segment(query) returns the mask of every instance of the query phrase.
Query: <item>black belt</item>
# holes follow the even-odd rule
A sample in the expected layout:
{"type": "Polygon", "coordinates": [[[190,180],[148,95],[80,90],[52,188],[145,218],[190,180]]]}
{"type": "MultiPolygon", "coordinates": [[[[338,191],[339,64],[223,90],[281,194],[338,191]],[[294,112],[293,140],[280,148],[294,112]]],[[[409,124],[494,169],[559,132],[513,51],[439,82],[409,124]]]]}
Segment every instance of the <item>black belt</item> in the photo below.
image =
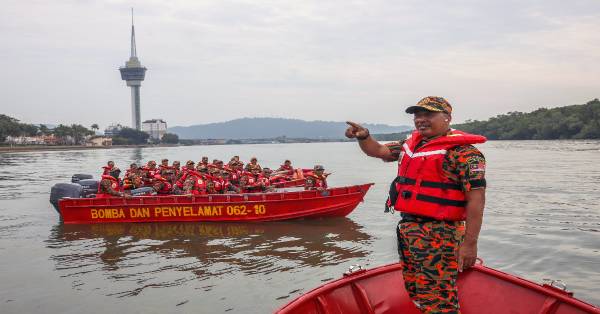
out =
{"type": "Polygon", "coordinates": [[[435,218],[417,215],[405,213],[401,213],[402,220],[401,218],[401,223],[406,222],[417,222],[422,223],[420,222],[425,222],[440,221],[436,219],[435,218]]]}

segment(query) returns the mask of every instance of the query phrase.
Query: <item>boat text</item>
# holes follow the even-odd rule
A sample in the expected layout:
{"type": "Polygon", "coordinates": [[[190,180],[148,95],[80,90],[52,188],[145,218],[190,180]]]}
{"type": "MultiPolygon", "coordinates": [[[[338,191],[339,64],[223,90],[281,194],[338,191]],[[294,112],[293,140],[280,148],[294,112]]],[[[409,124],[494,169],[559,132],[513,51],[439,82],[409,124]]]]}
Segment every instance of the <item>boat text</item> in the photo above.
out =
{"type": "Polygon", "coordinates": [[[158,218],[181,217],[207,217],[230,216],[266,215],[266,206],[262,204],[250,205],[252,206],[242,205],[219,205],[197,206],[166,206],[144,207],[118,208],[94,208],[90,209],[90,213],[91,219],[139,219],[158,218]]]}

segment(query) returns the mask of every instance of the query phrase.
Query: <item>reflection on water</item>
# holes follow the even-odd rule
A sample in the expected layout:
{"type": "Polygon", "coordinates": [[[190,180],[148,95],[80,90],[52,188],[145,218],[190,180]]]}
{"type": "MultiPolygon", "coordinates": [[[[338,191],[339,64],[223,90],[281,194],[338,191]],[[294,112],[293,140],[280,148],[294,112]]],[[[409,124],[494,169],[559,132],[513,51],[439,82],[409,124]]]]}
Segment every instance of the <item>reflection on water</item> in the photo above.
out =
{"type": "Polygon", "coordinates": [[[235,272],[247,275],[265,274],[332,265],[363,257],[370,252],[362,248],[368,246],[371,237],[362,231],[360,226],[348,218],[264,223],[132,223],[73,225],[58,224],[53,229],[46,246],[55,251],[50,258],[55,261],[57,270],[65,277],[76,276],[84,283],[86,273],[104,270],[109,280],[146,281],[150,272],[156,276],[169,269],[192,275],[179,276],[136,287],[131,291],[108,292],[110,295],[131,296],[139,294],[146,288],[177,286],[189,280],[205,280],[222,276],[235,272]],[[164,264],[156,264],[156,259],[164,259],[172,261],[164,264]]]}

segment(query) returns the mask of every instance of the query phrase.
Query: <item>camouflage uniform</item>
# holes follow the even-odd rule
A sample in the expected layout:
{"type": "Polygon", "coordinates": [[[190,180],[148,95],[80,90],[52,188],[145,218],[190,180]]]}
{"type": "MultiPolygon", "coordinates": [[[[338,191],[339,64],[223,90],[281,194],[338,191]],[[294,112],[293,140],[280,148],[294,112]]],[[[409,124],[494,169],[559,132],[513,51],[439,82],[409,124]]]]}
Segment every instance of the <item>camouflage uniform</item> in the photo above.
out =
{"type": "MultiPolygon", "coordinates": [[[[423,313],[460,313],[457,292],[456,282],[458,274],[458,249],[463,239],[465,226],[463,221],[440,221],[433,218],[402,214],[402,219],[398,225],[397,231],[399,256],[402,264],[405,286],[411,298],[423,313]]],[[[481,152],[471,145],[463,145],[449,149],[442,163],[442,171],[450,180],[460,184],[465,192],[485,187],[485,159],[481,152]]],[[[395,142],[386,144],[391,151],[395,161],[400,157],[402,142],[395,142]]]]}

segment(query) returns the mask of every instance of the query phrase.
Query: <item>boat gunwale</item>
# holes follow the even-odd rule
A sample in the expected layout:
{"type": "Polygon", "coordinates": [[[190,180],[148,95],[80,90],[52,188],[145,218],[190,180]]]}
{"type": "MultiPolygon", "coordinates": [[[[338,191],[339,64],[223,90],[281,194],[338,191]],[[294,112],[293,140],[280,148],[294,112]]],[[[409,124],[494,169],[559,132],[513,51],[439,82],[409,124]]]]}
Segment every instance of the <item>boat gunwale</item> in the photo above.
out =
{"type": "MultiPolygon", "coordinates": [[[[342,277],[324,284],[305,293],[276,310],[275,313],[283,314],[293,310],[299,305],[315,300],[319,297],[339,288],[352,285],[363,279],[368,278],[375,277],[382,274],[398,271],[402,272],[400,263],[394,263],[373,268],[360,270],[356,272],[348,274],[345,273],[342,277]]],[[[494,269],[488,267],[481,264],[477,264],[465,271],[470,272],[474,271],[489,275],[494,277],[540,293],[548,297],[551,297],[575,307],[586,312],[600,314],[600,309],[591,304],[576,298],[566,292],[556,291],[554,287],[542,285],[529,280],[494,269]]]]}

